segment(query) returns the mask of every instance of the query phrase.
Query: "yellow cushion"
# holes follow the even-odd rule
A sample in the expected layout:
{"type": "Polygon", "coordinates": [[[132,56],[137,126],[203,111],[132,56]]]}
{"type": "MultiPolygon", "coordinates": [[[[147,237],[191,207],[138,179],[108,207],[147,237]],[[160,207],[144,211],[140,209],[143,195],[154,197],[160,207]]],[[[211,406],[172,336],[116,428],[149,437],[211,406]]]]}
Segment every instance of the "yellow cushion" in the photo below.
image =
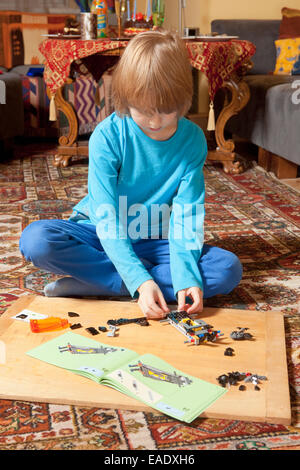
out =
{"type": "Polygon", "coordinates": [[[300,37],[296,37],[298,38],[280,39],[275,41],[276,50],[277,54],[276,64],[274,74],[284,74],[288,75],[297,74],[296,69],[298,63],[300,58],[300,37]]]}

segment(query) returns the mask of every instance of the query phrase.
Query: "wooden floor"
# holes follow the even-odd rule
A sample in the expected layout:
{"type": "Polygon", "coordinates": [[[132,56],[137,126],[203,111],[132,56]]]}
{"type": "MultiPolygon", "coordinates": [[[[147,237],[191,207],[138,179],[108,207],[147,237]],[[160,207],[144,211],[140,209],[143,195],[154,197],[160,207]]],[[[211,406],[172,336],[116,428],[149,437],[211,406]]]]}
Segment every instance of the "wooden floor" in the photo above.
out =
{"type": "Polygon", "coordinates": [[[300,176],[299,178],[289,179],[284,179],[280,181],[282,182],[299,192],[300,192],[300,176]]]}
{"type": "MultiPolygon", "coordinates": [[[[250,144],[250,143],[238,138],[237,136],[234,136],[234,140],[236,141],[236,150],[238,155],[245,159],[251,166],[251,162],[258,162],[258,148],[254,145],[250,144]]],[[[286,178],[280,179],[280,181],[290,187],[299,192],[300,192],[300,180],[299,167],[298,170],[298,177],[294,178],[286,178]]]]}

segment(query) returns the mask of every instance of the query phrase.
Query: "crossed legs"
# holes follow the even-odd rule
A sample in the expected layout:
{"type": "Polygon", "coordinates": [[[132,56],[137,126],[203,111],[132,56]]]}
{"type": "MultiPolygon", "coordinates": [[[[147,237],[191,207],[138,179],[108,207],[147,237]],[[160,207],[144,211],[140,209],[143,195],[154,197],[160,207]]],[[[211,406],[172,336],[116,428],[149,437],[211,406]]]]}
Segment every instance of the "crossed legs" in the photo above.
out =
{"type": "MultiPolygon", "coordinates": [[[[24,257],[38,267],[52,273],[68,276],[46,286],[44,295],[55,296],[126,296],[130,295],[123,281],[103,249],[97,236],[95,226],[88,224],[81,224],[70,221],[60,220],[41,220],[32,223],[26,227],[21,236],[20,243],[20,250],[24,257]]],[[[198,266],[202,277],[204,299],[219,294],[229,294],[239,283],[242,276],[242,269],[241,264],[236,255],[226,250],[205,244],[202,253],[198,266]]],[[[160,287],[167,302],[176,301],[171,280],[168,240],[144,239],[133,244],[134,250],[155,281],[160,287]]]]}

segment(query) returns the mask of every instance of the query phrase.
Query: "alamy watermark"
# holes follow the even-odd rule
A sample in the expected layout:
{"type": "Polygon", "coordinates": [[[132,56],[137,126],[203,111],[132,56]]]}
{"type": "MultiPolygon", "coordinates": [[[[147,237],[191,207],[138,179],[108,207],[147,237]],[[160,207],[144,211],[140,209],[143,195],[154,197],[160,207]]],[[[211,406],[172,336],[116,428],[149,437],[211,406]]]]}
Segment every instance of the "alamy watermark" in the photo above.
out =
{"type": "Polygon", "coordinates": [[[0,104],[6,104],[6,85],[4,81],[2,80],[0,80],[0,104]]]}
{"type": "Polygon", "coordinates": [[[293,89],[296,89],[292,94],[291,100],[293,104],[300,104],[300,80],[295,80],[291,85],[293,89]]]}
{"type": "Polygon", "coordinates": [[[149,206],[139,203],[132,204],[128,208],[127,201],[127,196],[119,196],[117,209],[114,204],[100,204],[96,211],[97,223],[97,234],[101,240],[127,239],[136,240],[143,238],[157,239],[163,238],[176,241],[183,241],[184,245],[187,250],[197,250],[202,248],[203,242],[204,208],[204,204],[199,203],[191,204],[193,203],[183,204],[174,203],[171,207],[167,203],[158,204],[154,203],[149,206]]]}

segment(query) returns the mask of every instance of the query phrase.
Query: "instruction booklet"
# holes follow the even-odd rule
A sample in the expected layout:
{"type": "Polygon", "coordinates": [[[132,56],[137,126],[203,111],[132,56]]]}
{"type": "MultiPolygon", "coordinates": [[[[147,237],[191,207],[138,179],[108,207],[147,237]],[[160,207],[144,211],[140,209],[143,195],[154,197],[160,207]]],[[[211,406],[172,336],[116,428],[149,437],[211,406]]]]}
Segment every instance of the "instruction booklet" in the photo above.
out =
{"type": "Polygon", "coordinates": [[[182,372],[158,357],[151,354],[140,355],[129,349],[108,345],[72,332],[68,332],[27,352],[29,356],[51,364],[71,371],[99,383],[113,388],[146,404],[151,407],[176,419],[189,423],[191,422],[226,392],[225,388],[210,383],[182,372]]]}

